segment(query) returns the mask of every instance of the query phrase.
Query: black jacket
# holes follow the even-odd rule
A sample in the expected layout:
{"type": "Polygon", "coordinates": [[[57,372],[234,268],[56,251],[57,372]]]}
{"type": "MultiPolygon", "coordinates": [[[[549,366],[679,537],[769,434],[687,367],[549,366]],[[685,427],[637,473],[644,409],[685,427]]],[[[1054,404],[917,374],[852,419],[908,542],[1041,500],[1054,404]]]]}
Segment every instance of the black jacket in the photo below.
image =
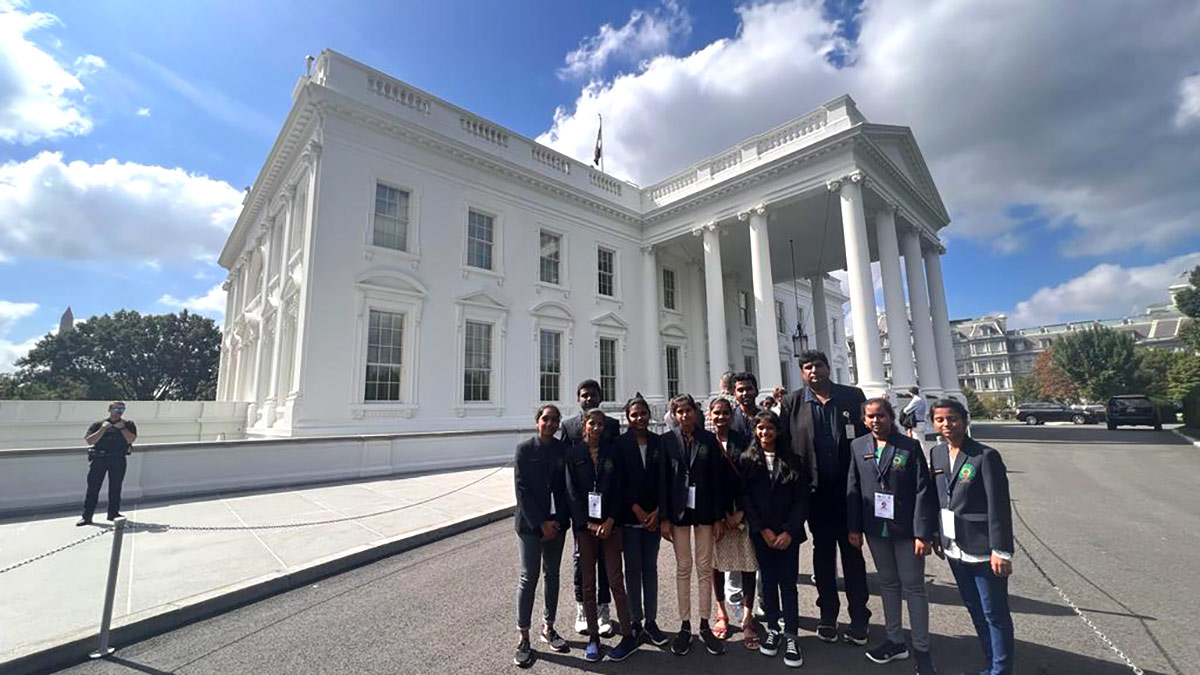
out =
{"type": "Polygon", "coordinates": [[[758,534],[764,529],[770,529],[777,534],[786,532],[798,543],[807,539],[804,523],[807,518],[811,496],[810,473],[792,456],[777,452],[774,472],[769,470],[762,454],[750,450],[741,455],[739,466],[743,489],[741,498],[746,520],[752,534],[758,534]],[[792,469],[790,477],[784,480],[782,468],[785,464],[792,469]]]}
{"type": "Polygon", "coordinates": [[[664,462],[663,467],[663,476],[660,482],[660,519],[665,519],[676,525],[710,525],[718,518],[722,517],[719,490],[719,471],[721,451],[718,441],[712,433],[697,427],[694,435],[692,459],[689,467],[680,430],[676,429],[662,436],[664,462]],[[695,509],[686,509],[689,482],[696,486],[695,509]]]}
{"type": "Polygon", "coordinates": [[[648,433],[645,463],[643,462],[635,431],[631,429],[619,436],[617,443],[621,473],[620,477],[627,504],[618,520],[619,523],[634,525],[641,524],[631,509],[634,503],[649,513],[658,508],[663,459],[661,437],[653,432],[648,433]]]}
{"type": "MultiPolygon", "coordinates": [[[[583,441],[584,413],[580,413],[564,420],[560,427],[559,438],[564,441],[570,446],[583,441]]],[[[601,439],[601,443],[615,443],[620,433],[620,423],[615,419],[606,415],[605,429],[601,439]]]]}
{"type": "Polygon", "coordinates": [[[628,507],[621,486],[619,455],[616,444],[601,443],[598,454],[598,465],[594,467],[587,444],[581,442],[570,447],[566,454],[565,477],[573,529],[585,530],[588,523],[599,523],[611,517],[619,525],[621,515],[628,507]],[[601,493],[601,518],[588,517],[589,493],[593,491],[601,493]]]}
{"type": "Polygon", "coordinates": [[[750,445],[749,438],[730,428],[727,435],[728,454],[722,453],[718,471],[718,485],[719,511],[721,518],[745,509],[742,503],[742,481],[740,464],[741,458],[750,445]]]}
{"type": "Polygon", "coordinates": [[[873,436],[868,435],[857,438],[851,443],[852,459],[847,488],[847,530],[881,536],[885,522],[889,537],[908,539],[916,537],[932,541],[938,532],[938,503],[928,466],[919,442],[893,430],[878,463],[875,458],[875,442],[873,436]],[[886,520],[875,517],[875,492],[885,492],[894,496],[894,519],[886,520]]]}
{"type": "MultiPolygon", "coordinates": [[[[956,543],[961,550],[974,556],[988,556],[993,550],[1012,554],[1014,544],[1010,497],[1006,469],[999,452],[968,437],[964,443],[953,467],[950,466],[948,445],[943,442],[932,448],[930,457],[937,497],[941,508],[948,508],[954,512],[956,543]]],[[[949,541],[943,534],[941,538],[943,547],[948,545],[949,541]]]]}
{"type": "Polygon", "coordinates": [[[540,525],[547,520],[556,520],[565,532],[570,522],[570,509],[565,480],[565,454],[567,447],[561,440],[553,439],[549,444],[542,444],[536,436],[517,445],[514,471],[516,499],[515,520],[517,533],[541,535],[540,525]],[[554,495],[555,515],[550,514],[551,494],[554,495]]]}

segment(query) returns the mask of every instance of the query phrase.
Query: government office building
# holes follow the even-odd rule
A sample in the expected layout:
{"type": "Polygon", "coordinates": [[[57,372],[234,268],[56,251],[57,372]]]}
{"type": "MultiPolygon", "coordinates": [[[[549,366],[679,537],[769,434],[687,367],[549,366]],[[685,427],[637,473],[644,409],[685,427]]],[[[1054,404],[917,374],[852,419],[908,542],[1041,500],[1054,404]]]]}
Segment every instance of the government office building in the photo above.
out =
{"type": "Polygon", "coordinates": [[[667,397],[680,392],[707,394],[725,369],[755,371],[764,390],[800,385],[796,350],[817,347],[830,356],[834,380],[849,381],[851,370],[844,327],[846,302],[860,347],[855,355],[859,386],[876,395],[886,390],[870,262],[881,262],[886,310],[911,306],[913,320],[888,332],[909,346],[890,366],[898,390],[918,382],[926,395],[958,394],[937,234],[950,220],[909,128],[870,123],[844,95],[645,188],[622,181],[333,51],[324,51],[297,82],[289,113],[218,260],[228,270],[226,318],[222,337],[218,400],[248,402],[246,430],[251,437],[383,434],[413,431],[528,429],[542,401],[574,408],[575,382],[590,377],[600,381],[607,409],[639,390],[661,411],[667,397]],[[849,298],[829,272],[847,269],[849,298]]]}

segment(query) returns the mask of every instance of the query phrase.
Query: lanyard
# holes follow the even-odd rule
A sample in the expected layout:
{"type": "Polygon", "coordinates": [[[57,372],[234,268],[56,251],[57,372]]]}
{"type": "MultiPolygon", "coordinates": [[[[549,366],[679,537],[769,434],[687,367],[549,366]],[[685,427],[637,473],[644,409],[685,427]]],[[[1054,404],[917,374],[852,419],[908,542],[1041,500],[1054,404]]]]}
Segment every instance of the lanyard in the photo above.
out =
{"type": "Polygon", "coordinates": [[[890,444],[885,443],[882,447],[876,445],[875,450],[877,481],[881,488],[884,487],[884,477],[886,476],[889,466],[888,464],[884,464],[882,460],[885,453],[890,444]]]}

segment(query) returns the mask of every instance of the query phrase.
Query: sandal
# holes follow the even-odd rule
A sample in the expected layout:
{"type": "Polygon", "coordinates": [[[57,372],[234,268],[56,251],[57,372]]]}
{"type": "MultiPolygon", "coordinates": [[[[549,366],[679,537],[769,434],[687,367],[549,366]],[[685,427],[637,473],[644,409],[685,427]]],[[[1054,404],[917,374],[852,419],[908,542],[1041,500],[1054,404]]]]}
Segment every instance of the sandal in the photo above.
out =
{"type": "Polygon", "coordinates": [[[752,620],[748,620],[743,624],[744,646],[750,650],[758,650],[760,646],[760,639],[755,628],[752,620]]]}
{"type": "Polygon", "coordinates": [[[723,640],[728,636],[728,624],[727,617],[724,612],[718,612],[716,621],[712,627],[712,633],[717,638],[723,640]]]}

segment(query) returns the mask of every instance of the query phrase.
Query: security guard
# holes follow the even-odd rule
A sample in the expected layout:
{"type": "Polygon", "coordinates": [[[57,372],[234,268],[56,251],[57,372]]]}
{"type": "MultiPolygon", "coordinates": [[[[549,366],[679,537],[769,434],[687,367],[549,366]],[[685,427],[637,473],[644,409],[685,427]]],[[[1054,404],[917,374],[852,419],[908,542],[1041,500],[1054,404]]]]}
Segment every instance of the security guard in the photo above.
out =
{"type": "Polygon", "coordinates": [[[109,485],[108,508],[107,519],[111,521],[123,515],[119,512],[122,484],[126,471],[126,459],[137,436],[137,427],[131,420],[122,419],[127,405],[122,401],[113,401],[108,407],[108,417],[91,425],[83,438],[91,447],[88,452],[90,466],[87,476],[87,487],[82,517],[75,525],[80,526],[91,524],[100,489],[107,474],[109,485]]]}

